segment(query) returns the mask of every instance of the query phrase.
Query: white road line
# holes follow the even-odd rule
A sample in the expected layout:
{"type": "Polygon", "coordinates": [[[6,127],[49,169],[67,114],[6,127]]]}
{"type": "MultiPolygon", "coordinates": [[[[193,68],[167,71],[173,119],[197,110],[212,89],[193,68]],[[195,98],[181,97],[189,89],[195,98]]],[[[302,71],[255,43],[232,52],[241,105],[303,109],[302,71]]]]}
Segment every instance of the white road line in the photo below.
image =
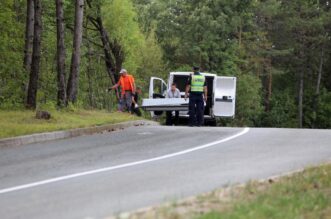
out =
{"type": "Polygon", "coordinates": [[[152,162],[166,159],[186,154],[199,150],[201,150],[215,145],[229,141],[247,133],[249,130],[249,128],[245,128],[240,132],[236,134],[226,138],[199,146],[188,149],[174,153],[169,154],[157,157],[129,163],[113,166],[98,169],[89,171],[82,172],[54,178],[49,179],[32,183],[20,185],[18,186],[2,189],[0,190],[0,194],[3,194],[12,192],[26,189],[43,185],[52,183],[66,180],[83,176],[95,174],[114,170],[129,167],[148,163],[152,162]]]}
{"type": "Polygon", "coordinates": [[[136,134],[140,135],[152,135],[154,133],[150,132],[143,132],[139,133],[136,134]]]}

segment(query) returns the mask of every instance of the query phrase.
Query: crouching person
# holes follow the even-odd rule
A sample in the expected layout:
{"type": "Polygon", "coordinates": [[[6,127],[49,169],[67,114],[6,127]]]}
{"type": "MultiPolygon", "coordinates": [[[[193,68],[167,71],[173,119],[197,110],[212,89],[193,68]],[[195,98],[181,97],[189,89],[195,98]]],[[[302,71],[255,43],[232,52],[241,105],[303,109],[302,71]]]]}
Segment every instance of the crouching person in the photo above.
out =
{"type": "Polygon", "coordinates": [[[139,101],[139,95],[143,94],[142,93],[142,91],[140,87],[137,87],[136,90],[135,95],[132,96],[132,107],[131,105],[132,110],[132,114],[135,114],[140,117],[141,115],[142,117],[142,114],[139,108],[138,99],[139,101]]]}

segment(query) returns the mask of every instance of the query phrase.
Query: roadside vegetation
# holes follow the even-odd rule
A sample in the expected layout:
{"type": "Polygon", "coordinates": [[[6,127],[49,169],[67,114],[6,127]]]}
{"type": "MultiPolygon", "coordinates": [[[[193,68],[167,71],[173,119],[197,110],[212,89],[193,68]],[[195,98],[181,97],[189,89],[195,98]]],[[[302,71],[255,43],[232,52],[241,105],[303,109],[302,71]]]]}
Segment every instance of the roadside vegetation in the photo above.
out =
{"type": "Polygon", "coordinates": [[[285,219],[301,218],[312,219],[318,218],[325,219],[331,219],[331,164],[310,168],[298,173],[276,179],[271,179],[260,182],[254,181],[249,183],[244,186],[235,186],[217,190],[210,193],[178,202],[137,212],[130,214],[123,214],[115,218],[141,219],[139,218],[178,219],[190,218],[199,219],[241,219],[262,219],[266,218],[285,219]]]}
{"type": "Polygon", "coordinates": [[[66,110],[56,111],[58,110],[54,110],[48,111],[52,114],[50,120],[36,119],[35,116],[36,115],[35,111],[25,110],[18,110],[14,111],[4,110],[0,110],[0,138],[4,138],[37,133],[53,131],[64,130],[76,128],[81,128],[85,127],[96,126],[107,124],[111,124],[116,123],[139,119],[139,118],[128,113],[109,112],[105,111],[89,110],[76,110],[72,111],[66,110]]]}
{"type": "Polygon", "coordinates": [[[124,68],[135,77],[135,82],[143,91],[143,96],[147,96],[149,88],[149,80],[151,76],[167,79],[169,71],[191,71],[193,65],[199,65],[203,71],[225,76],[237,76],[236,109],[236,118],[219,120],[221,126],[281,127],[292,128],[320,128],[327,129],[331,127],[331,7],[330,0],[307,1],[299,0],[286,1],[278,0],[247,0],[243,1],[213,0],[186,1],[182,0],[167,1],[163,0],[78,0],[74,1],[64,0],[0,0],[0,109],[32,108],[37,109],[42,105],[55,105],[59,108],[66,108],[71,105],[85,109],[101,109],[110,111],[116,107],[117,99],[114,91],[108,93],[108,89],[118,81],[120,68],[124,68]]]}

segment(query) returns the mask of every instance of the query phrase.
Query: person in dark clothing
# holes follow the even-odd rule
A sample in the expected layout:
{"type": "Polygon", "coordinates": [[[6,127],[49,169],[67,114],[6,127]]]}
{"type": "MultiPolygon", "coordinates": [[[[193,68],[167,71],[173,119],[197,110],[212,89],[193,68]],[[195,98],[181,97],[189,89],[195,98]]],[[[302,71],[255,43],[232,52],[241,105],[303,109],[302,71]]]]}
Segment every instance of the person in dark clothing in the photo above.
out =
{"type": "Polygon", "coordinates": [[[187,98],[189,93],[189,126],[202,126],[204,121],[203,119],[204,113],[204,104],[207,100],[207,83],[205,78],[199,71],[199,67],[193,67],[194,74],[190,76],[187,82],[186,86],[185,95],[185,99],[187,98]]]}
{"type": "Polygon", "coordinates": [[[140,95],[142,94],[142,91],[140,87],[137,87],[136,90],[135,94],[132,97],[132,104],[131,108],[132,110],[132,114],[135,114],[140,117],[141,115],[142,117],[142,114],[139,108],[138,102],[139,96],[140,95]]]}

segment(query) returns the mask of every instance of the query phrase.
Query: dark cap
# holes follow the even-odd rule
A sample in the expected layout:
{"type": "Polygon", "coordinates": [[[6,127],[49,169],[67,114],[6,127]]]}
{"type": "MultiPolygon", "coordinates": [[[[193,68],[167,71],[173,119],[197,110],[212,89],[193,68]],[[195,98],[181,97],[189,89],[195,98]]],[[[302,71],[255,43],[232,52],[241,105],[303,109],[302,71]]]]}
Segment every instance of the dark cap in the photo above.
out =
{"type": "Polygon", "coordinates": [[[193,66],[193,70],[195,71],[199,71],[200,69],[201,68],[197,66],[193,66]]]}

